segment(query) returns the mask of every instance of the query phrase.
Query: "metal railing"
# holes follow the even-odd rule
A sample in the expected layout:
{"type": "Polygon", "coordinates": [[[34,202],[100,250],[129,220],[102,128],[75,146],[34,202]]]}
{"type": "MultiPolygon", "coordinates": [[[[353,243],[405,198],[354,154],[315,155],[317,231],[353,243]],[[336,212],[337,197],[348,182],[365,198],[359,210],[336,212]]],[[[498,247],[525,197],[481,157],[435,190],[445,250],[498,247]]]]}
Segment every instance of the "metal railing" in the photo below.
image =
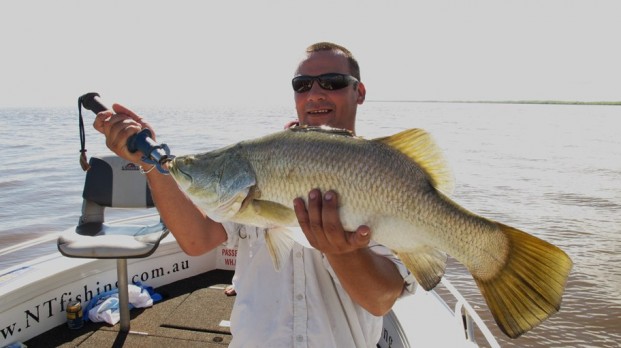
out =
{"type": "Polygon", "coordinates": [[[446,277],[443,277],[441,281],[443,285],[457,301],[454,307],[454,312],[456,320],[456,325],[461,325],[464,329],[467,340],[471,342],[475,345],[478,345],[475,339],[475,327],[483,335],[489,344],[490,347],[499,348],[500,346],[496,339],[484,322],[473,307],[468,302],[454,286],[450,282],[446,277]]]}

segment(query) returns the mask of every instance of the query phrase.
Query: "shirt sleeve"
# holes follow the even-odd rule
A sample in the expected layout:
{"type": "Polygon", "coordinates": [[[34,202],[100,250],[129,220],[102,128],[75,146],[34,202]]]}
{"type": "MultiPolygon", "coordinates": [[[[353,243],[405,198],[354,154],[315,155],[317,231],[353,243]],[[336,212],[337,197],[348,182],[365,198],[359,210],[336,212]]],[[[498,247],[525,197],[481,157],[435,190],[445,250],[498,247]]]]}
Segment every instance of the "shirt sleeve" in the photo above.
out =
{"type": "Polygon", "coordinates": [[[414,293],[416,288],[416,281],[414,276],[409,271],[402,262],[391,250],[384,246],[372,240],[369,244],[369,248],[374,252],[379,255],[383,256],[392,261],[396,266],[399,272],[404,280],[404,287],[401,296],[402,297],[409,295],[414,293]]]}

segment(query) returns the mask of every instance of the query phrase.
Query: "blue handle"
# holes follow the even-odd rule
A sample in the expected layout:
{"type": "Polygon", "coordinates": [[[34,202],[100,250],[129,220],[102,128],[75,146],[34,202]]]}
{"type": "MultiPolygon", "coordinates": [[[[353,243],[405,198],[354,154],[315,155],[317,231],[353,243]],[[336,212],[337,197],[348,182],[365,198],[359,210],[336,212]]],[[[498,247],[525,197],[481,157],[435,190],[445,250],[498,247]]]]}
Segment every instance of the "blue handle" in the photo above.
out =
{"type": "Polygon", "coordinates": [[[156,142],[152,140],[152,134],[149,129],[142,129],[140,132],[130,137],[127,141],[127,145],[128,149],[131,153],[135,153],[136,151],[140,151],[145,155],[149,154],[153,147],[159,146],[156,142]]]}
{"type": "Polygon", "coordinates": [[[155,165],[160,173],[168,173],[168,171],[162,167],[164,163],[168,162],[174,158],[174,156],[170,155],[170,150],[166,144],[157,144],[152,138],[152,134],[149,129],[142,129],[142,130],[128,139],[127,144],[128,150],[133,153],[140,151],[143,155],[142,160],[147,163],[155,165]]]}

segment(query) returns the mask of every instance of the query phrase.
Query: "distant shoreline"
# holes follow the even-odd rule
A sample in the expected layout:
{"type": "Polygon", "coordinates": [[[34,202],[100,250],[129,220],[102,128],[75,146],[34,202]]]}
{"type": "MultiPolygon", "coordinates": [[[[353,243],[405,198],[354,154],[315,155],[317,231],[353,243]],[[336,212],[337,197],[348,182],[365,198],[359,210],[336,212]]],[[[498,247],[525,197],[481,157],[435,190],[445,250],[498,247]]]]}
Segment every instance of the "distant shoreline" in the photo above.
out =
{"type": "Polygon", "coordinates": [[[505,101],[472,101],[428,100],[367,100],[367,102],[401,102],[424,103],[468,103],[491,104],[539,104],[562,105],[596,105],[617,106],[621,106],[621,101],[568,101],[546,100],[519,100],[513,101],[509,100],[505,101]]]}

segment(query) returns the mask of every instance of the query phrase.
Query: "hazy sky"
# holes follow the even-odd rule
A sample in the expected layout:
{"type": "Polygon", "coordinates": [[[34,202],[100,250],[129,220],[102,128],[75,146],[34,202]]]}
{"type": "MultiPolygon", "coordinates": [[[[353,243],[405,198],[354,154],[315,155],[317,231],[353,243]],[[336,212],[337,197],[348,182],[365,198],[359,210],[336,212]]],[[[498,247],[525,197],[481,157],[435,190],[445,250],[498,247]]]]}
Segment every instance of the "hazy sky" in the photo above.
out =
{"type": "Polygon", "coordinates": [[[522,0],[396,1],[288,1],[237,0],[167,1],[3,0],[0,5],[0,106],[72,106],[83,92],[98,91],[108,102],[117,101],[132,105],[205,105],[227,103],[254,103],[283,104],[292,101],[290,80],[304,47],[318,41],[333,41],[349,48],[360,62],[368,100],[506,100],[541,99],[597,101],[621,101],[621,49],[618,42],[621,32],[621,1],[522,0]]]}

